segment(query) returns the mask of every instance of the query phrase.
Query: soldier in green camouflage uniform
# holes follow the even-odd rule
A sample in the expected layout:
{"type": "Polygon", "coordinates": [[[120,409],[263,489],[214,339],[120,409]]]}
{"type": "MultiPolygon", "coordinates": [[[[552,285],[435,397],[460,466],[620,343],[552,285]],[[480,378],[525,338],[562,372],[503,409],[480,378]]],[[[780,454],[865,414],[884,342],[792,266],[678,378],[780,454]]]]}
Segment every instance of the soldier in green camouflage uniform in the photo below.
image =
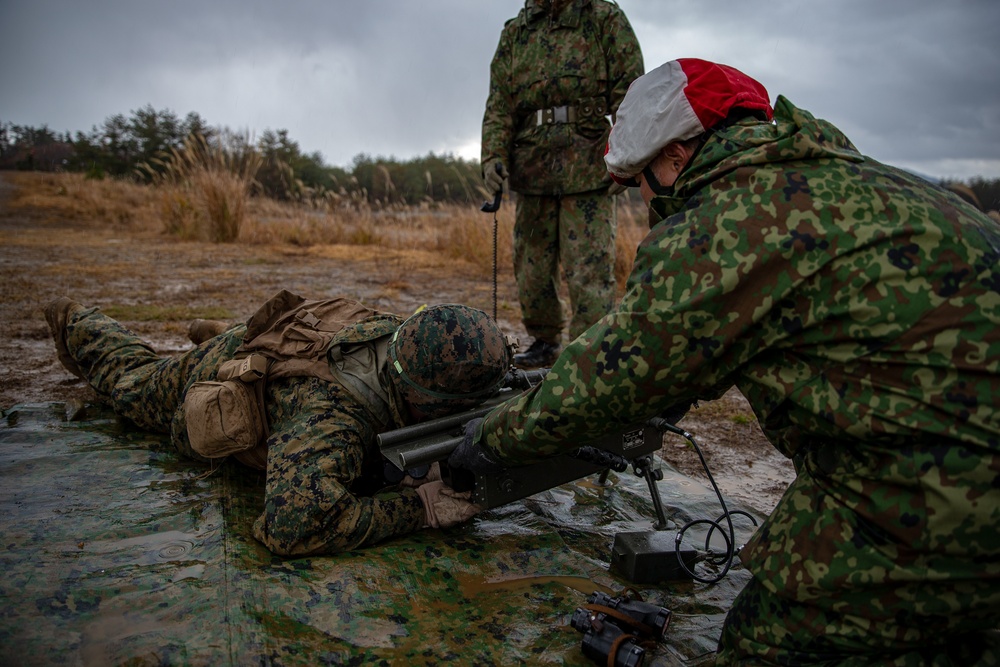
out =
{"type": "MultiPolygon", "coordinates": [[[[372,310],[348,299],[335,300],[343,317],[325,330],[307,321],[314,303],[282,291],[248,322],[293,311],[300,331],[319,340],[329,331],[332,338],[316,354],[324,373],[286,371],[267,378],[263,400],[270,432],[266,446],[266,486],[264,511],[254,526],[254,536],[278,555],[329,554],[366,546],[431,525],[445,527],[458,509],[461,519],[469,518],[476,508],[437,482],[388,486],[383,479],[383,463],[374,438],[381,431],[472,407],[497,390],[510,365],[510,350],[503,334],[484,312],[462,306],[445,305],[428,308],[406,319],[372,310]]],[[[239,325],[176,357],[161,357],[120,323],[64,297],[48,305],[45,312],[62,362],[73,373],[86,380],[117,413],[144,429],[170,434],[173,444],[184,454],[202,460],[189,441],[184,399],[194,383],[214,380],[221,365],[245,350],[246,324],[239,325]]],[[[257,467],[252,455],[238,460],[257,467]]],[[[272,354],[259,343],[253,351],[272,354]]]]}
{"type": "MultiPolygon", "coordinates": [[[[748,399],[770,441],[796,464],[797,478],[740,556],[754,577],[729,612],[720,643],[719,664],[967,665],[1000,662],[1000,421],[1000,225],[940,187],[862,155],[836,127],[777,97],[773,123],[749,118],[704,124],[703,134],[664,135],[675,139],[618,176],[637,178],[651,209],[651,231],[640,247],[623,302],[564,351],[542,384],[492,411],[453,456],[458,463],[474,451],[508,465],[527,463],[581,446],[601,432],[656,416],[674,406],[716,398],[734,384],[748,399]]],[[[618,115],[623,129],[651,115],[626,118],[628,97],[618,115]]],[[[648,106],[673,104],[646,90],[648,106]]],[[[610,137],[609,170],[616,147],[617,124],[610,137]]],[[[660,67],[642,78],[668,78],[660,67]]],[[[636,136],[624,130],[619,145],[636,136]]],[[[681,70],[682,60],[662,66],[681,70]]]]}
{"type": "Polygon", "coordinates": [[[490,89],[483,121],[481,162],[488,191],[498,192],[509,170],[510,189],[518,194],[513,249],[515,271],[524,326],[535,341],[534,349],[516,359],[522,365],[542,365],[555,358],[564,326],[563,308],[558,292],[560,263],[568,284],[571,307],[570,336],[574,338],[611,309],[615,297],[614,254],[616,230],[615,206],[603,158],[610,127],[606,117],[614,114],[631,81],[643,71],[641,51],[627,18],[618,6],[604,0],[527,0],[519,15],[505,25],[491,65],[490,89]]]}

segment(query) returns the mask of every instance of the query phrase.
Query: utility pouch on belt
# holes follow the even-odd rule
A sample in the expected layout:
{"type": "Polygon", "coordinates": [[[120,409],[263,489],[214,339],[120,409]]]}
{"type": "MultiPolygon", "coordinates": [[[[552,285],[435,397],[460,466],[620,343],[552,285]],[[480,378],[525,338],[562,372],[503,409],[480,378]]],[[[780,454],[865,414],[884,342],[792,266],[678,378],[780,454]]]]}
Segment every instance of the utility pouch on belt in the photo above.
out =
{"type": "Polygon", "coordinates": [[[268,434],[266,414],[263,399],[263,391],[269,362],[263,355],[252,354],[246,358],[231,360],[221,365],[217,374],[217,381],[196,382],[191,386],[183,402],[188,435],[192,450],[208,458],[219,458],[249,450],[263,444],[268,434]]]}

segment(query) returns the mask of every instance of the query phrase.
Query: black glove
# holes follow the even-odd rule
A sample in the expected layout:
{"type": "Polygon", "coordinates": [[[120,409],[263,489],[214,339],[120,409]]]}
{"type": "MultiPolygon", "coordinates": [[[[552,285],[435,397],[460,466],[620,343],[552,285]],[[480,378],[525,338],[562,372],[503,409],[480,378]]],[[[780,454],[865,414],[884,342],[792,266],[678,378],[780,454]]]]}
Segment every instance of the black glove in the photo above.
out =
{"type": "Polygon", "coordinates": [[[676,425],[679,421],[685,417],[687,413],[693,405],[693,401],[683,401],[680,403],[675,404],[663,411],[660,415],[660,417],[672,425],[676,425]]]}
{"type": "Polygon", "coordinates": [[[452,469],[460,469],[476,475],[486,475],[497,474],[503,470],[504,466],[494,459],[487,449],[475,442],[475,435],[478,428],[483,421],[482,417],[470,421],[466,424],[464,437],[462,443],[449,455],[448,464],[452,469]]]}

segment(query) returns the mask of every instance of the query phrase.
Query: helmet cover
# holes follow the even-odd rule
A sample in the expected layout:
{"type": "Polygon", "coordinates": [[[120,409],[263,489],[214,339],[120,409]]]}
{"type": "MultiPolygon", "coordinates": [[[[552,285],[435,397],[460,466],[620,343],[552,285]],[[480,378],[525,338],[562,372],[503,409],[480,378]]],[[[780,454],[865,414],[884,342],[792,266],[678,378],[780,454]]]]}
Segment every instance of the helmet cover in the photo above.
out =
{"type": "Polygon", "coordinates": [[[735,68],[698,59],[685,58],[671,61],[637,78],[630,86],[616,114],[616,121],[610,133],[605,158],[610,177],[622,185],[638,187],[635,178],[662,148],[673,142],[693,138],[719,124],[735,109],[762,111],[769,120],[774,116],[767,92],[763,85],[735,68]]]}
{"type": "Polygon", "coordinates": [[[511,365],[512,351],[505,336],[493,319],[481,310],[461,305],[443,304],[421,310],[403,322],[390,340],[388,351],[394,384],[405,401],[426,416],[438,416],[480,403],[499,389],[511,365]]]}

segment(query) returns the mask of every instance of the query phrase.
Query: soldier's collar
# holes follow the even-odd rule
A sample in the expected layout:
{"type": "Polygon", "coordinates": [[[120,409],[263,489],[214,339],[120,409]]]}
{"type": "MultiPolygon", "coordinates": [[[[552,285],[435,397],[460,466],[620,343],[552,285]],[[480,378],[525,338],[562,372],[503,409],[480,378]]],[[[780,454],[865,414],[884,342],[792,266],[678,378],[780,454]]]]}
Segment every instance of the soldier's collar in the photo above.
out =
{"type": "MultiPolygon", "coordinates": [[[[553,22],[562,27],[577,27],[580,22],[581,12],[592,4],[592,0],[569,0],[553,22]]],[[[526,22],[530,25],[537,21],[544,20],[547,15],[546,11],[549,1],[539,0],[526,0],[525,4],[526,22]]]]}

